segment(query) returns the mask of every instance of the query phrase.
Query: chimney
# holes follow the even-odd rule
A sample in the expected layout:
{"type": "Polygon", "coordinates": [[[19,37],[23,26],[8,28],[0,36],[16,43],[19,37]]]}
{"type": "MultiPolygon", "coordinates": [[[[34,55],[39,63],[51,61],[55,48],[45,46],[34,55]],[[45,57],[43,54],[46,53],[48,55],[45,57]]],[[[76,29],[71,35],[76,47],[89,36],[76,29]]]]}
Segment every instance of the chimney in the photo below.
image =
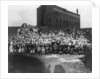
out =
{"type": "Polygon", "coordinates": [[[78,16],[78,9],[76,9],[76,12],[78,16]]]}

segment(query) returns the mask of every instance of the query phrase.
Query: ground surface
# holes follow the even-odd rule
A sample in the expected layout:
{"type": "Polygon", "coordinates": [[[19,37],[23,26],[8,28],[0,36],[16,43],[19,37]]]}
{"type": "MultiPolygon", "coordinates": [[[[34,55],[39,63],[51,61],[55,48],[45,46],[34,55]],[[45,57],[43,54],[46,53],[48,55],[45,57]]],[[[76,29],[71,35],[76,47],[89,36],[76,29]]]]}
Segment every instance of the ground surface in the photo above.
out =
{"type": "Polygon", "coordinates": [[[59,72],[57,73],[64,71],[62,72],[69,73],[84,73],[88,72],[84,64],[79,58],[83,58],[85,56],[83,55],[47,55],[45,56],[46,55],[39,57],[45,65],[46,68],[50,70],[51,73],[56,72],[56,73],[59,72]]]}
{"type": "Polygon", "coordinates": [[[33,56],[17,55],[7,55],[9,56],[8,59],[9,57],[8,62],[8,70],[9,68],[8,72],[11,73],[50,73],[48,72],[53,73],[85,73],[89,72],[84,64],[80,59],[80,58],[84,58],[84,55],[37,55],[33,56]]]}

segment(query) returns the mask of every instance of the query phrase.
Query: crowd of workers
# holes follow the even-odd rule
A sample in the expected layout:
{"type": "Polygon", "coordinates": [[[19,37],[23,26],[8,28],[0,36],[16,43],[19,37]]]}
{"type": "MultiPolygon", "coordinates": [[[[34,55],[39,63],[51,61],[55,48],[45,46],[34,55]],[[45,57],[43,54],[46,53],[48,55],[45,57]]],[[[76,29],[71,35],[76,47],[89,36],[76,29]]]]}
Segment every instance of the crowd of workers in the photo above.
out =
{"type": "Polygon", "coordinates": [[[78,31],[76,35],[74,32],[70,34],[63,32],[64,31],[54,32],[45,33],[39,32],[39,33],[35,31],[37,30],[32,27],[34,26],[27,25],[23,25],[22,27],[18,29],[18,33],[17,36],[10,38],[8,44],[9,42],[8,47],[9,53],[16,53],[31,54],[35,54],[33,55],[38,54],[81,54],[90,53],[88,52],[92,51],[92,46],[90,42],[89,44],[89,40],[87,40],[83,34],[83,33],[78,31]]]}

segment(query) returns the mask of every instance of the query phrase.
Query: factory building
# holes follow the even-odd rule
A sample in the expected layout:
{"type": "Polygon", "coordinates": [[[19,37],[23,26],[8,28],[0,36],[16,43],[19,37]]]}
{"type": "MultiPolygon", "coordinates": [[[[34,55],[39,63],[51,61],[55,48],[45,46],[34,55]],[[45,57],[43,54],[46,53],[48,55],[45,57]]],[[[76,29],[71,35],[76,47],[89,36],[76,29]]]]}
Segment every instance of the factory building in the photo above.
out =
{"type": "Polygon", "coordinates": [[[38,8],[37,9],[37,25],[40,29],[40,30],[44,31],[57,30],[69,31],[76,30],[80,29],[80,15],[78,13],[78,9],[76,9],[76,13],[71,12],[63,8],[59,7],[55,5],[42,5],[38,8]]]}

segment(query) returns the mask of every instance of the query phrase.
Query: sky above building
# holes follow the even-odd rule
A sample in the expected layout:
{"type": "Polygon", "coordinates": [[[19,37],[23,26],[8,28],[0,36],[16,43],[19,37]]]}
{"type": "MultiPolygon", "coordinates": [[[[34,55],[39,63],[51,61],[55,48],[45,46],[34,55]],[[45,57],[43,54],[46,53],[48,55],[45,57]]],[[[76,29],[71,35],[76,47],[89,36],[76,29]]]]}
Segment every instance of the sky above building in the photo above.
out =
{"type": "MultiPolygon", "coordinates": [[[[36,24],[37,26],[37,8],[41,5],[9,5],[8,8],[8,24],[9,28],[11,26],[21,26],[23,22],[24,23],[30,24],[35,26],[36,24]]],[[[69,6],[65,5],[56,5],[63,8],[69,11],[76,13],[76,11],[77,7],[80,15],[80,20],[81,28],[85,28],[88,27],[86,28],[92,27],[92,6],[88,5],[67,5],[69,6]]]]}

